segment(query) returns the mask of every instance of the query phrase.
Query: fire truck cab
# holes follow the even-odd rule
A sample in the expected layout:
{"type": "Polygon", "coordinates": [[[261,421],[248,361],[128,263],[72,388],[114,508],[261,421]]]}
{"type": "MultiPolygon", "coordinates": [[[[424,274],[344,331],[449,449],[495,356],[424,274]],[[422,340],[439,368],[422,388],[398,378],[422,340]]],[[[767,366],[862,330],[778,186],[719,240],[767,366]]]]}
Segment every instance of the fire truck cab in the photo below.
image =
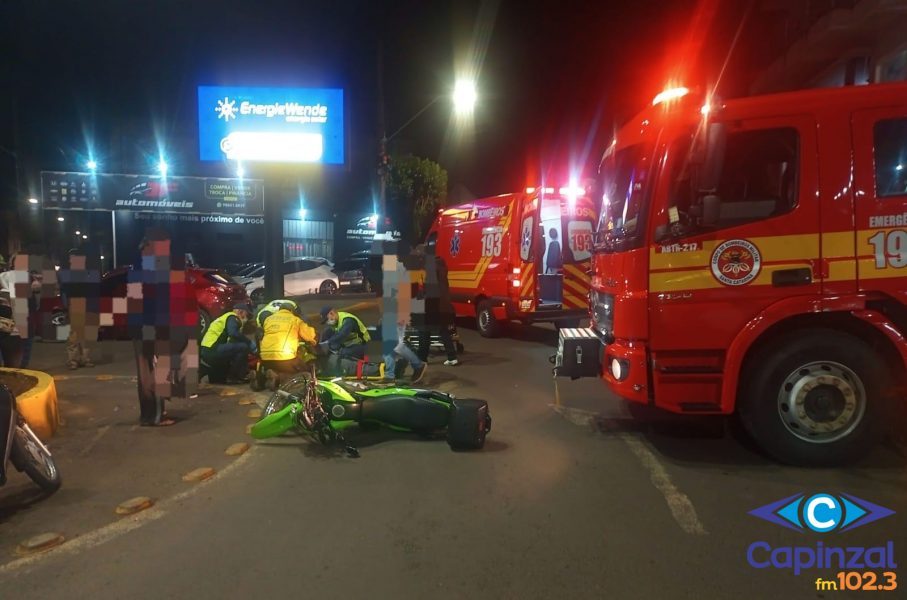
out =
{"type": "MultiPolygon", "coordinates": [[[[738,414],[748,432],[770,455],[789,463],[809,465],[838,463],[861,455],[878,437],[878,426],[903,410],[907,329],[907,84],[889,84],[803,91],[722,101],[682,89],[666,91],[644,112],[620,129],[601,161],[596,197],[602,212],[596,231],[590,301],[592,332],[600,341],[599,372],[616,395],[677,413],[738,414]]],[[[563,330],[557,360],[561,374],[570,375],[570,348],[581,341],[563,330]]]]}
{"type": "Polygon", "coordinates": [[[526,324],[538,321],[548,321],[575,327],[588,313],[588,291],[593,232],[597,222],[597,213],[584,189],[576,185],[558,188],[528,188],[523,192],[485,198],[440,210],[428,234],[427,242],[446,263],[451,296],[457,316],[475,318],[479,332],[487,338],[498,335],[504,322],[516,319],[526,324]]]}

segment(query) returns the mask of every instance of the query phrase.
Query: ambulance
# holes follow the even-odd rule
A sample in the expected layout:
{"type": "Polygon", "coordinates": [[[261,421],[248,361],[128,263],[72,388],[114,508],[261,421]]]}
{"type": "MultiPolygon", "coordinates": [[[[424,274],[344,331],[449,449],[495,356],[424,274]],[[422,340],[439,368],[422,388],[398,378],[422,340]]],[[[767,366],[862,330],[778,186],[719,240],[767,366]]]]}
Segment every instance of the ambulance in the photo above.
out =
{"type": "Polygon", "coordinates": [[[577,326],[581,318],[588,316],[588,298],[594,226],[597,221],[597,213],[585,189],[577,184],[563,187],[530,187],[521,192],[480,199],[440,210],[427,236],[427,242],[447,264],[451,296],[457,316],[475,318],[479,332],[486,337],[498,336],[507,321],[534,322],[552,322],[559,326],[577,326]]]}

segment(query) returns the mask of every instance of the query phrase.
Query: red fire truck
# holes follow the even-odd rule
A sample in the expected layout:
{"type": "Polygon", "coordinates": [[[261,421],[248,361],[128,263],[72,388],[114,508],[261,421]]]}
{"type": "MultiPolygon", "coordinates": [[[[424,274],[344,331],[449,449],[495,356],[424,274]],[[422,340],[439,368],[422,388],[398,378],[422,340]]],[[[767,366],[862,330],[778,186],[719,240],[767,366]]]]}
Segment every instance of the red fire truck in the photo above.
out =
{"type": "Polygon", "coordinates": [[[589,374],[589,359],[578,365],[575,358],[595,349],[595,370],[619,397],[679,413],[722,414],[738,413],[747,430],[765,450],[780,460],[797,464],[833,464],[862,454],[878,437],[878,426],[903,410],[907,331],[907,84],[888,84],[803,91],[720,102],[681,88],[664,91],[647,110],[620,129],[601,161],[596,196],[603,203],[596,233],[590,300],[592,329],[561,331],[557,373],[572,376],[589,374]]]}
{"type": "Polygon", "coordinates": [[[518,320],[524,323],[547,321],[576,327],[580,319],[588,315],[589,274],[593,232],[598,217],[591,200],[580,185],[528,188],[522,192],[481,199],[440,210],[428,235],[428,242],[447,263],[451,295],[458,316],[476,317],[479,332],[486,337],[498,336],[503,321],[518,320]]]}

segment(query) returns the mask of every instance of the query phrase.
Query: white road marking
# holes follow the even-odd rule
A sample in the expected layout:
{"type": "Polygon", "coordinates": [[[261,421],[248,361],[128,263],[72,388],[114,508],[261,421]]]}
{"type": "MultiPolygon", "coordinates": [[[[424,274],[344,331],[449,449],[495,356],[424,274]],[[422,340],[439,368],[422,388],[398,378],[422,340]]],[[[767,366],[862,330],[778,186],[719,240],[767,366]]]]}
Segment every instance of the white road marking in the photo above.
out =
{"type": "MultiPolygon", "coordinates": [[[[653,485],[663,496],[676,522],[685,532],[695,535],[708,535],[707,531],[698,517],[694,505],[687,495],[680,491],[674,484],[666,470],[657,457],[646,445],[635,436],[629,433],[618,433],[614,434],[626,444],[648,472],[653,485]]],[[[591,426],[599,415],[589,411],[551,404],[551,408],[570,422],[578,426],[591,426]]]]}
{"type": "Polygon", "coordinates": [[[675,486],[667,472],[654,453],[652,453],[644,443],[630,434],[619,434],[620,438],[627,444],[632,452],[649,472],[651,482],[664,497],[675,520],[686,533],[697,535],[707,535],[707,531],[698,516],[691,500],[675,486]]]}
{"type": "Polygon", "coordinates": [[[77,553],[106,543],[167,515],[174,506],[194,495],[211,483],[225,476],[249,461],[256,447],[252,447],[249,451],[239,457],[209,479],[194,484],[188,489],[148,509],[128,518],[124,518],[85,534],[80,535],[48,551],[18,559],[0,566],[0,575],[13,572],[51,557],[77,553]]]}
{"type": "Polygon", "coordinates": [[[105,434],[110,430],[111,426],[107,425],[99,428],[97,432],[82,451],[80,453],[80,457],[85,457],[94,447],[100,439],[105,434]]]}

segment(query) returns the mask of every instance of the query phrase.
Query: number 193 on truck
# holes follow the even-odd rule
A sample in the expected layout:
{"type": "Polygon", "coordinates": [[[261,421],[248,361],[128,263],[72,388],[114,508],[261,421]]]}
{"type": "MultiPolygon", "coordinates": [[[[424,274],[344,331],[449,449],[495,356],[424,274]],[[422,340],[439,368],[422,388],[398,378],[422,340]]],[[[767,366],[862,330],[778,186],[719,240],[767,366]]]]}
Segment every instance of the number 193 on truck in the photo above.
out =
{"type": "Polygon", "coordinates": [[[682,88],[661,93],[645,111],[620,129],[601,160],[595,198],[601,209],[596,230],[590,296],[591,329],[561,331],[555,373],[572,377],[598,374],[619,397],[677,413],[738,414],[747,431],[768,453],[785,462],[807,465],[835,464],[862,455],[879,436],[879,424],[905,422],[890,417],[903,415],[907,322],[907,87],[904,83],[802,91],[723,101],[682,88]],[[577,364],[576,355],[595,357],[577,364]]]}

